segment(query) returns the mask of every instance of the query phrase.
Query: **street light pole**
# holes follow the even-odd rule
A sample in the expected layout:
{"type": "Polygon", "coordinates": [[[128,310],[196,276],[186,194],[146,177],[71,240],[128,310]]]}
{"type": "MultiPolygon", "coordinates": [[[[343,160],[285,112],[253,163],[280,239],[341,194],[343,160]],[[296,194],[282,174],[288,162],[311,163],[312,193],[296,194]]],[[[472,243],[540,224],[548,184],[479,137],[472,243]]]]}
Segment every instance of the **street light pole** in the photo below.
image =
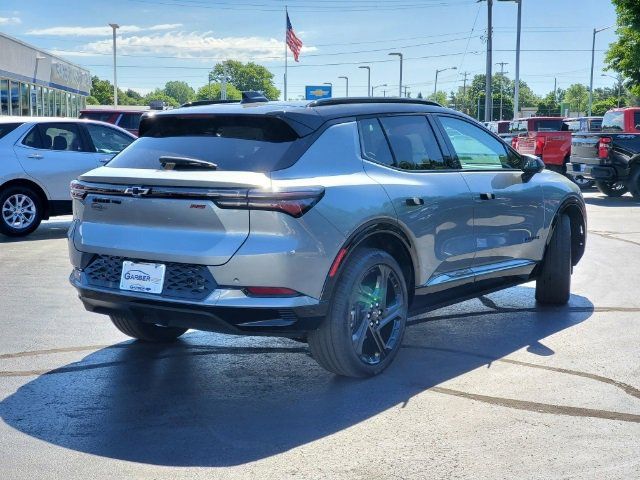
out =
{"type": "Polygon", "coordinates": [[[446,67],[448,68],[440,69],[436,69],[435,79],[434,86],[434,99],[437,92],[437,87],[438,75],[441,71],[442,72],[449,70],[457,70],[457,67],[446,67]]]}
{"type": "Polygon", "coordinates": [[[114,93],[114,106],[117,107],[118,105],[118,89],[117,85],[116,50],[116,30],[121,27],[117,24],[113,23],[108,25],[112,28],[113,34],[113,71],[114,93]]]}
{"type": "Polygon", "coordinates": [[[493,109],[492,100],[492,12],[493,0],[487,0],[488,9],[487,26],[487,41],[486,64],[485,109],[485,121],[488,122],[492,120],[492,107],[493,109]]]}
{"type": "Polygon", "coordinates": [[[369,97],[372,95],[371,90],[371,70],[369,66],[359,66],[358,68],[362,69],[366,69],[368,72],[368,79],[367,96],[369,97]]]}
{"type": "Polygon", "coordinates": [[[398,52],[391,52],[393,53],[389,53],[389,55],[394,56],[398,56],[400,60],[400,65],[399,84],[399,97],[402,97],[402,93],[403,71],[403,54],[398,52]]]}
{"type": "Polygon", "coordinates": [[[349,80],[347,76],[340,76],[337,78],[344,79],[345,79],[346,83],[346,97],[349,97],[349,80]]]}
{"type": "Polygon", "coordinates": [[[386,87],[387,86],[386,82],[385,84],[382,84],[374,86],[371,87],[371,95],[374,96],[374,93],[375,89],[382,87],[386,87]]]}
{"type": "Polygon", "coordinates": [[[591,59],[590,80],[589,92],[588,109],[588,116],[592,115],[593,88],[594,61],[595,55],[595,46],[596,34],[603,31],[613,27],[612,25],[598,29],[594,28],[593,30],[592,45],[591,59]]]}

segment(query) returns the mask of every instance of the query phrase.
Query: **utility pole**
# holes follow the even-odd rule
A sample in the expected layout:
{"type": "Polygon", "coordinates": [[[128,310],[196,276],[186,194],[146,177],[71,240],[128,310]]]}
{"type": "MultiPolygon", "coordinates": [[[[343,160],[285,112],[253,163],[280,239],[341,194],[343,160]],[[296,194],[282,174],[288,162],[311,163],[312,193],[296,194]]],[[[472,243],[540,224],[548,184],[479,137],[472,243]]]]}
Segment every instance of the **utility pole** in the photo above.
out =
{"type": "Polygon", "coordinates": [[[389,55],[394,56],[398,56],[400,60],[400,65],[399,86],[399,97],[402,97],[402,92],[403,84],[402,86],[403,80],[403,54],[398,52],[393,52],[388,54],[389,55]]]}
{"type": "Polygon", "coordinates": [[[108,25],[112,28],[113,34],[113,71],[114,93],[114,106],[117,107],[118,105],[118,97],[117,76],[116,53],[116,30],[121,27],[117,24],[113,23],[108,25]]]}
{"type": "Polygon", "coordinates": [[[492,12],[493,0],[487,0],[488,11],[487,22],[487,41],[486,64],[486,76],[485,99],[485,121],[488,122],[492,120],[492,111],[493,107],[492,96],[492,12]]]}
{"type": "Polygon", "coordinates": [[[501,77],[500,92],[500,102],[499,119],[503,121],[503,101],[504,87],[503,89],[504,83],[504,66],[509,64],[507,63],[509,62],[497,62],[496,65],[500,65],[501,69],[500,73],[501,77]]]}
{"type": "Polygon", "coordinates": [[[469,72],[465,72],[460,74],[464,76],[463,83],[463,97],[462,110],[465,114],[466,104],[466,86],[467,78],[469,74],[469,72]]]}
{"type": "Polygon", "coordinates": [[[557,101],[557,77],[554,77],[554,99],[556,103],[557,101]]]}

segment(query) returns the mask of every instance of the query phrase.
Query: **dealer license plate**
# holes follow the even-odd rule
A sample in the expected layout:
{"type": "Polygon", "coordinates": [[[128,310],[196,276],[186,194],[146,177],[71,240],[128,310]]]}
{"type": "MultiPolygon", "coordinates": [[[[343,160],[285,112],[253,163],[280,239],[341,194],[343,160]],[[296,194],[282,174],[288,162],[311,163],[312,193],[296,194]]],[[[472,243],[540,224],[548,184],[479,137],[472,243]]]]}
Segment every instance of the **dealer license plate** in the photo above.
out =
{"type": "Polygon", "coordinates": [[[120,284],[120,289],[124,290],[156,294],[160,294],[162,291],[166,267],[164,264],[147,263],[137,263],[129,261],[123,261],[123,265],[120,284]]]}

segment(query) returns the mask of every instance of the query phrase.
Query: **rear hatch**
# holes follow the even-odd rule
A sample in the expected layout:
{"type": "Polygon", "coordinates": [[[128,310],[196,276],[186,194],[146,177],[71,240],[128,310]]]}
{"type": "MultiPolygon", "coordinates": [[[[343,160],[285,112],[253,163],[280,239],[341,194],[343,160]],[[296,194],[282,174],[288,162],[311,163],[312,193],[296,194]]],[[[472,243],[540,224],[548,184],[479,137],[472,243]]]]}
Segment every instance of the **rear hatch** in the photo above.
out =
{"type": "Polygon", "coordinates": [[[105,166],[82,175],[73,186],[75,216],[78,221],[73,240],[76,248],[84,252],[137,259],[209,265],[225,264],[241,246],[249,234],[249,209],[234,208],[234,203],[245,201],[249,191],[271,189],[269,172],[286,160],[297,136],[283,121],[274,118],[239,116],[213,116],[163,115],[137,140],[105,166]],[[206,166],[180,164],[181,158],[209,162],[206,166]]]}

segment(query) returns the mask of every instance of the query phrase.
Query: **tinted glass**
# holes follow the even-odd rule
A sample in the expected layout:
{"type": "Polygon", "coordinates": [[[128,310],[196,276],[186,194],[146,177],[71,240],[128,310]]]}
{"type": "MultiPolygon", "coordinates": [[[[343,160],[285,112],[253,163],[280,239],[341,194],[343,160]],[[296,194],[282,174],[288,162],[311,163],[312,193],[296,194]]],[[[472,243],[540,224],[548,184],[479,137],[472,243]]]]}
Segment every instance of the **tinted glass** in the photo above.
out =
{"type": "Polygon", "coordinates": [[[621,111],[610,111],[605,113],[602,122],[602,131],[624,131],[624,113],[621,111]]]}
{"type": "Polygon", "coordinates": [[[113,128],[89,123],[85,125],[94,145],[96,152],[100,153],[113,154],[120,152],[130,144],[134,140],[113,128]]]}
{"type": "Polygon", "coordinates": [[[267,172],[274,170],[298,138],[292,129],[280,119],[261,116],[255,117],[244,115],[212,115],[208,116],[178,115],[165,116],[149,119],[142,123],[143,136],[119,154],[109,163],[108,167],[158,169],[160,156],[180,156],[210,161],[218,165],[218,170],[267,172]]]}
{"type": "Polygon", "coordinates": [[[593,119],[589,121],[589,131],[596,132],[601,131],[602,127],[602,120],[600,119],[593,119]]]}
{"type": "Polygon", "coordinates": [[[19,83],[15,82],[10,82],[10,94],[11,114],[16,116],[20,115],[20,100],[19,83]]]}
{"type": "Polygon", "coordinates": [[[29,147],[36,148],[43,148],[38,128],[37,126],[34,126],[25,138],[23,139],[22,144],[29,147]]]}
{"type": "Polygon", "coordinates": [[[379,122],[377,119],[366,119],[358,122],[360,132],[362,153],[363,157],[376,162],[391,166],[394,162],[386,139],[379,122]]]}
{"type": "Polygon", "coordinates": [[[82,151],[82,144],[80,135],[77,126],[72,124],[42,124],[40,128],[41,137],[44,144],[42,147],[43,148],[59,151],[82,151]]]}
{"type": "Polygon", "coordinates": [[[640,112],[634,112],[634,126],[635,130],[639,130],[640,132],[640,112]]]}
{"type": "Polygon", "coordinates": [[[88,119],[106,122],[110,122],[109,121],[114,113],[108,112],[94,111],[96,112],[84,112],[80,114],[80,118],[84,119],[88,119]]]}
{"type": "Polygon", "coordinates": [[[520,168],[520,158],[510,152],[504,144],[482,129],[466,121],[450,117],[440,117],[440,120],[461,164],[462,169],[485,169],[508,168],[520,168]]]}
{"type": "Polygon", "coordinates": [[[125,129],[136,130],[139,128],[140,121],[142,114],[140,113],[123,113],[118,124],[118,126],[125,129]]]}
{"type": "Polygon", "coordinates": [[[405,170],[425,170],[448,169],[452,167],[444,162],[441,152],[430,126],[425,116],[397,116],[393,117],[382,117],[380,121],[385,131],[395,159],[395,166],[405,170]]]}
{"type": "Polygon", "coordinates": [[[541,120],[537,120],[533,121],[533,131],[561,131],[563,126],[563,121],[559,118],[557,119],[541,120]]]}
{"type": "Polygon", "coordinates": [[[6,135],[17,128],[17,127],[21,125],[20,123],[12,123],[10,124],[0,124],[0,138],[4,137],[6,135]]]}

